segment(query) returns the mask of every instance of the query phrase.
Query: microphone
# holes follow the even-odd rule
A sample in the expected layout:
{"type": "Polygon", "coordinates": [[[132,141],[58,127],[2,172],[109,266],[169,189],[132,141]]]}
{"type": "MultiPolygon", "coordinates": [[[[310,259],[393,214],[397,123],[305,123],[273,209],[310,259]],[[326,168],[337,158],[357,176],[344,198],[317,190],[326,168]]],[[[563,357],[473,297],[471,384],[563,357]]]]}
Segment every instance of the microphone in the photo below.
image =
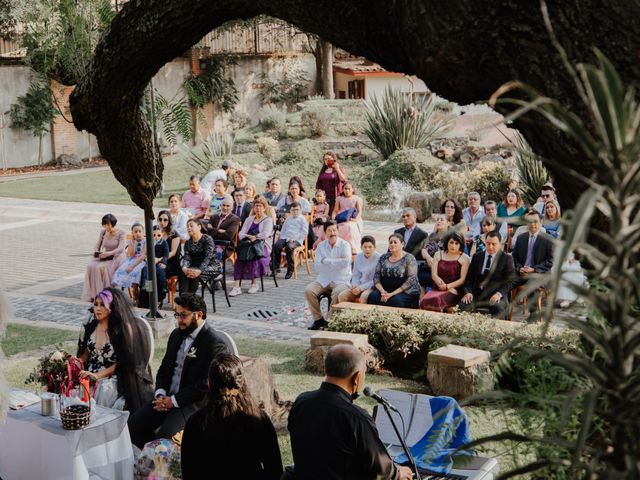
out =
{"type": "Polygon", "coordinates": [[[366,386],[363,391],[364,395],[375,400],[376,401],[399,414],[400,413],[397,408],[390,403],[384,398],[377,393],[368,386],[366,386]]]}

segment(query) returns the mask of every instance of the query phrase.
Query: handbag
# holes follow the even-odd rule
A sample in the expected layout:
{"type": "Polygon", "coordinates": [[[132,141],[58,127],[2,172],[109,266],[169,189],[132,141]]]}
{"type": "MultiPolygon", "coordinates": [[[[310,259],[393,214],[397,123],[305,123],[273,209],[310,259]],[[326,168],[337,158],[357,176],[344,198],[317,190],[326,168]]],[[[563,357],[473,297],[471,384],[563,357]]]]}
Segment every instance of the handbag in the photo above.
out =
{"type": "Polygon", "coordinates": [[[258,239],[252,242],[244,239],[238,243],[237,250],[237,259],[241,261],[251,261],[259,259],[264,257],[265,249],[264,240],[258,239]]]}
{"type": "Polygon", "coordinates": [[[356,216],[357,216],[357,209],[355,208],[351,208],[345,210],[341,212],[336,215],[335,219],[337,223],[343,223],[347,222],[356,216]]]}

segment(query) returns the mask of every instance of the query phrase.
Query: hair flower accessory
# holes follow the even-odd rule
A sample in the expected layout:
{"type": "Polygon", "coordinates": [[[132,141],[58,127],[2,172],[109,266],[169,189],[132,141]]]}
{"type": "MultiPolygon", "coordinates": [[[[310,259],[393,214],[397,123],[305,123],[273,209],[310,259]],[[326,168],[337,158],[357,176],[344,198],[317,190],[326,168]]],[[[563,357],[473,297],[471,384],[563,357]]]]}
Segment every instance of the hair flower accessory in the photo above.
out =
{"type": "Polygon", "coordinates": [[[223,388],[221,391],[222,395],[226,397],[235,397],[239,395],[239,389],[237,388],[223,388]]]}

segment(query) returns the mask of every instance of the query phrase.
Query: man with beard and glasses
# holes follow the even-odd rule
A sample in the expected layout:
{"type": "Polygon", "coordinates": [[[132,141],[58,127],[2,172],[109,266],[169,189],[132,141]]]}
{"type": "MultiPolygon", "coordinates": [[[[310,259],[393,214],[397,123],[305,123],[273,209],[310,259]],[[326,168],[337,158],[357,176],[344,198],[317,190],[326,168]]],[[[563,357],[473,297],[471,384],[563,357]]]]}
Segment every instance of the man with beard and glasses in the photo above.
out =
{"type": "Polygon", "coordinates": [[[183,429],[187,419],[202,407],[208,387],[208,369],[213,358],[220,353],[232,353],[232,349],[225,339],[206,323],[206,305],[203,299],[195,294],[185,293],[175,298],[175,316],[179,326],[169,336],[167,349],[156,377],[155,397],[153,401],[144,405],[131,416],[128,422],[132,442],[141,449],[148,442],[157,438],[170,438],[183,429]]]}

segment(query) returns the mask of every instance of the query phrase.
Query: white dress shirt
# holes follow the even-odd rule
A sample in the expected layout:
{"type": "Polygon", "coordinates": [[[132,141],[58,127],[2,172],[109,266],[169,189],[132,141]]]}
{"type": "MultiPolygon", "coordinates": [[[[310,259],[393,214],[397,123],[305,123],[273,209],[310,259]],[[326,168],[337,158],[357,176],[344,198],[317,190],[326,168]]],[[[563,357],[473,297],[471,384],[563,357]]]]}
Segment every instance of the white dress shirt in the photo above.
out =
{"type": "Polygon", "coordinates": [[[362,292],[370,288],[373,288],[374,282],[375,271],[380,257],[380,253],[374,251],[368,259],[361,251],[356,257],[353,268],[353,273],[351,281],[351,287],[359,287],[362,292]]]}
{"type": "Polygon", "coordinates": [[[463,209],[463,218],[469,230],[467,234],[467,238],[474,238],[482,233],[481,223],[485,215],[483,207],[479,207],[479,210],[472,216],[470,207],[466,207],[468,208],[463,209]]]}
{"type": "Polygon", "coordinates": [[[316,249],[314,266],[317,273],[316,281],[323,287],[327,286],[331,283],[343,283],[348,285],[351,279],[351,245],[346,241],[338,237],[335,244],[332,248],[328,240],[322,241],[316,249]]]}
{"type": "Polygon", "coordinates": [[[293,215],[289,215],[283,224],[280,238],[290,241],[296,241],[302,245],[308,234],[309,227],[309,223],[303,215],[299,215],[298,217],[293,217],[293,215]]]}
{"type": "MultiPolygon", "coordinates": [[[[197,336],[203,328],[206,322],[203,322],[200,326],[196,328],[193,332],[183,339],[181,347],[180,347],[184,352],[188,352],[190,348],[195,340],[197,336]]],[[[161,388],[155,391],[155,399],[159,396],[166,396],[166,391],[161,388]]],[[[170,397],[175,408],[179,408],[179,407],[174,394],[170,397]]]]}

